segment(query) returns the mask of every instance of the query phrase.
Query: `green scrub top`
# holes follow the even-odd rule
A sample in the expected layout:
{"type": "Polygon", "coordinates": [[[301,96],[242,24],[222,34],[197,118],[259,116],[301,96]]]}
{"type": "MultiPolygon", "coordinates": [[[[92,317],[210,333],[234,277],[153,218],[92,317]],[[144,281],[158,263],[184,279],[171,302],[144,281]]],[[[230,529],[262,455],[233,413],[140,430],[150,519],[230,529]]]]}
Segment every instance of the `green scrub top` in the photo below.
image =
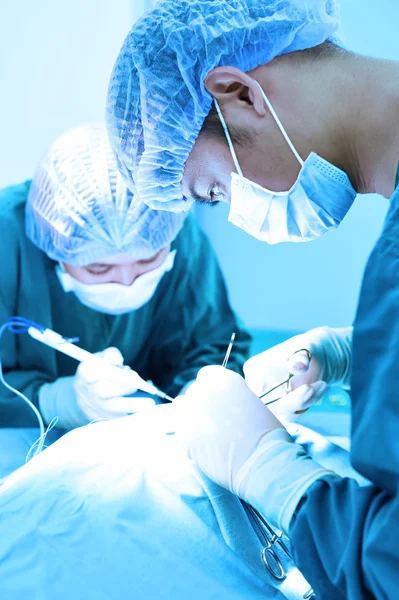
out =
{"type": "MultiPolygon", "coordinates": [[[[3,257],[0,272],[0,326],[11,316],[24,317],[68,337],[80,337],[80,347],[94,353],[114,345],[121,351],[126,364],[171,396],[176,396],[184,385],[196,377],[197,371],[203,366],[222,363],[231,334],[236,331],[236,339],[228,364],[229,368],[241,373],[249,351],[250,338],[231,309],[221,271],[209,241],[200,229],[192,215],[188,216],[182,229],[171,247],[177,251],[173,269],[164,275],[151,300],[141,308],[128,314],[116,316],[99,313],[81,304],[73,292],[64,293],[55,272],[56,263],[34,245],[25,234],[25,205],[30,186],[29,181],[0,191],[0,228],[3,257]]],[[[6,331],[0,341],[0,356],[6,381],[25,395],[38,407],[38,391],[43,384],[75,373],[78,366],[75,360],[36,341],[27,334],[15,335],[6,331]]],[[[35,415],[25,402],[0,384],[0,427],[15,427],[38,426],[35,415]]]]}

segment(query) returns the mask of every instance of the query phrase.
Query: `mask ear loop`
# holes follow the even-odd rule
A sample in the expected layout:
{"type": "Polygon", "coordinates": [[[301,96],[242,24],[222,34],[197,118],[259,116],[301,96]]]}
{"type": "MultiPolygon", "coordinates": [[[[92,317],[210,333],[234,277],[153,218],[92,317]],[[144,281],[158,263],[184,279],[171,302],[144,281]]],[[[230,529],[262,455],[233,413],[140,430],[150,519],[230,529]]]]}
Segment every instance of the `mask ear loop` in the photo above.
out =
{"type": "Polygon", "coordinates": [[[218,101],[214,98],[214,102],[219,118],[225,134],[232,156],[237,172],[243,178],[243,174],[239,164],[232,140],[229,132],[224,118],[219,105],[218,101]]]}
{"type": "Polygon", "coordinates": [[[282,134],[288,145],[301,166],[303,166],[304,162],[298,153],[281,122],[275,111],[273,107],[261,86],[258,81],[254,80],[258,86],[261,92],[265,102],[267,106],[282,134]]]}

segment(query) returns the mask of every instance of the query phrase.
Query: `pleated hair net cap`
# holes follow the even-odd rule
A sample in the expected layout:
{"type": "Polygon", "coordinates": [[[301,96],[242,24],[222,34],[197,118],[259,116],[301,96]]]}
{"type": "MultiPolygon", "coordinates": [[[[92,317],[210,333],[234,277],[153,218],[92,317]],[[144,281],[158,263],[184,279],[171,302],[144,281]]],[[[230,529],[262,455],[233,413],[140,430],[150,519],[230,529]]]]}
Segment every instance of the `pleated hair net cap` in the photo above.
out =
{"type": "Polygon", "coordinates": [[[78,266],[90,264],[115,254],[125,253],[137,260],[144,260],[152,257],[174,240],[182,227],[184,215],[154,210],[137,199],[127,187],[117,168],[117,162],[110,146],[105,126],[102,122],[76,126],[56,139],[41,160],[34,175],[26,205],[26,233],[33,243],[55,261],[78,266]]]}

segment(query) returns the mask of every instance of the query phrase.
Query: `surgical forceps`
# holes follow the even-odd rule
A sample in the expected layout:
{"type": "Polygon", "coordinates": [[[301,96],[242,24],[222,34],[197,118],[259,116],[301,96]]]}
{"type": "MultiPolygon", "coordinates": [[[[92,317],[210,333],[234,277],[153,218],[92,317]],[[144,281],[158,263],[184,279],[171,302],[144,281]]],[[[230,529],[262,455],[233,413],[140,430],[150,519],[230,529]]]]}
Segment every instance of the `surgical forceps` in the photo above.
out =
{"type": "MultiPolygon", "coordinates": [[[[287,557],[287,559],[292,561],[292,556],[282,538],[282,534],[278,535],[257,510],[243,501],[241,501],[243,506],[247,513],[263,544],[265,544],[261,552],[261,559],[265,567],[269,572],[272,577],[278,581],[282,581],[286,578],[287,574],[275,548],[277,544],[287,557]]],[[[316,597],[312,587],[303,596],[303,600],[310,600],[316,597]]]]}
{"type": "Polygon", "coordinates": [[[226,354],[223,361],[222,366],[223,367],[225,368],[227,365],[234,342],[236,334],[234,331],[231,336],[229,344],[227,349],[226,354]]]}
{"type": "MultiPolygon", "coordinates": [[[[288,378],[278,384],[258,397],[261,399],[283,385],[286,385],[286,395],[290,390],[290,382],[292,378],[296,374],[289,372],[288,378]]],[[[234,342],[236,334],[233,332],[221,367],[226,367],[234,342]]],[[[306,354],[306,357],[309,365],[312,357],[310,351],[306,349],[300,349],[295,351],[288,360],[288,362],[291,361],[293,356],[302,352],[306,354]]],[[[283,396],[265,403],[266,406],[280,400],[283,396]]]]}
{"type": "MultiPolygon", "coordinates": [[[[290,384],[291,380],[296,374],[289,371],[288,379],[287,378],[258,397],[261,399],[285,384],[285,395],[291,391],[290,388],[290,384]]],[[[288,360],[289,363],[295,355],[301,353],[305,353],[309,366],[312,356],[309,350],[303,348],[294,352],[288,360]]],[[[281,397],[268,401],[270,402],[264,402],[265,406],[269,405],[283,398],[285,396],[279,396],[281,397]]]]}

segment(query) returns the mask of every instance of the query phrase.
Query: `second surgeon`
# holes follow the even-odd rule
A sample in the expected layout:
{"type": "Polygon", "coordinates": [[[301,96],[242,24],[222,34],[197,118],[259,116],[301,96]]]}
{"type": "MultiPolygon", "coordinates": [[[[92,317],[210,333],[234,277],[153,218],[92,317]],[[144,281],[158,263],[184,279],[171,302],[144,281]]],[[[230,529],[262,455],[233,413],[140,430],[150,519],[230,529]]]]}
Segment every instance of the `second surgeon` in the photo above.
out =
{"type": "MultiPolygon", "coordinates": [[[[198,370],[207,364],[221,364],[231,332],[236,331],[236,342],[229,363],[229,367],[240,372],[247,356],[250,338],[239,324],[229,304],[225,286],[216,258],[205,235],[201,232],[193,217],[153,210],[136,200],[124,184],[109,146],[104,126],[98,123],[73,128],[55,141],[43,158],[32,181],[0,191],[1,240],[8,253],[0,273],[0,323],[15,315],[23,316],[68,337],[79,337],[81,347],[93,353],[101,352],[113,364],[126,364],[171,396],[175,396],[195,378],[198,370]]],[[[6,332],[0,351],[6,381],[29,398],[39,409],[46,423],[58,416],[57,427],[70,429],[100,418],[114,418],[135,412],[154,403],[144,393],[132,398],[137,390],[105,378],[91,362],[77,365],[76,361],[25,336],[13,336],[6,332]]],[[[36,425],[36,417],[28,406],[4,387],[0,387],[0,427],[27,427],[36,425]]]]}

